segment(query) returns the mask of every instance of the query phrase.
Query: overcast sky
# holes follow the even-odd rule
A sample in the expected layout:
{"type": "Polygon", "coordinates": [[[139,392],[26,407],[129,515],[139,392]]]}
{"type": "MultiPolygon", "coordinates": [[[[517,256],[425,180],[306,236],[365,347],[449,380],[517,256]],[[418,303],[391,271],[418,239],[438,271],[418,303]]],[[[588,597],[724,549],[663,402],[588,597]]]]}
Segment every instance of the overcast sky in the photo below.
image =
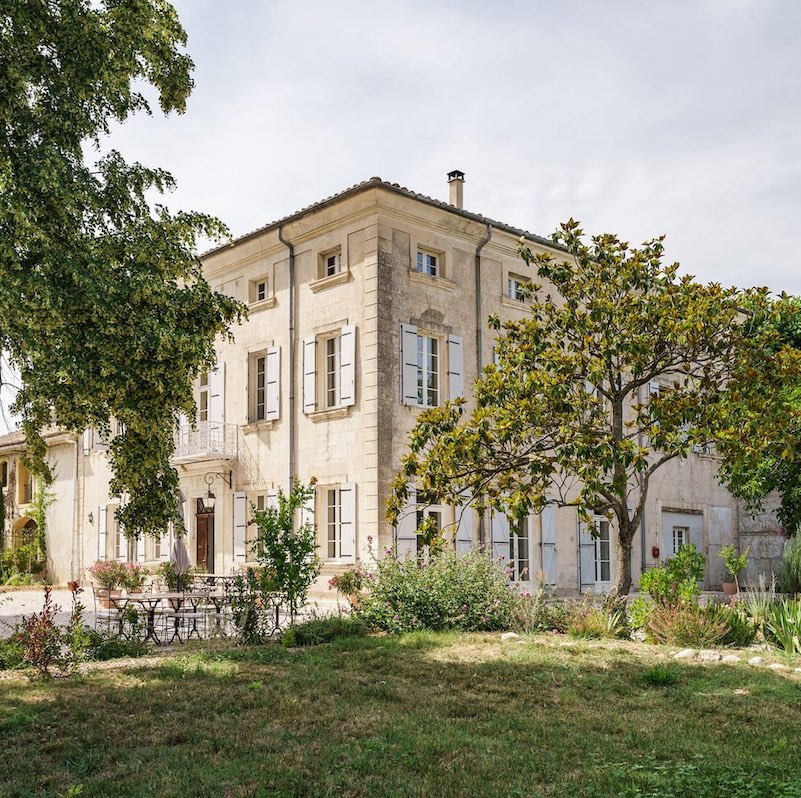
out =
{"type": "Polygon", "coordinates": [[[189,37],[188,50],[196,64],[195,87],[186,115],[139,117],[114,130],[110,143],[131,159],[170,170],[179,182],[170,207],[206,211],[223,219],[236,237],[375,175],[439,199],[447,200],[446,171],[466,171],[465,208],[545,236],[572,215],[590,232],[614,232],[633,243],[666,233],[668,255],[701,279],[801,294],[797,233],[801,212],[801,4],[795,0],[610,0],[506,2],[356,1],[179,0],[176,5],[189,37]]]}
{"type": "Polygon", "coordinates": [[[188,50],[196,64],[196,87],[184,116],[137,118],[116,131],[111,142],[128,156],[172,170],[180,185],[169,205],[214,213],[238,236],[375,175],[436,198],[447,199],[446,172],[457,167],[466,173],[465,208],[546,236],[571,215],[589,232],[615,232],[632,243],[666,233],[669,256],[701,279],[801,293],[801,273],[796,235],[801,213],[801,2],[761,0],[550,2],[258,2],[254,0],[182,0],[176,5],[189,36],[188,50]]]}

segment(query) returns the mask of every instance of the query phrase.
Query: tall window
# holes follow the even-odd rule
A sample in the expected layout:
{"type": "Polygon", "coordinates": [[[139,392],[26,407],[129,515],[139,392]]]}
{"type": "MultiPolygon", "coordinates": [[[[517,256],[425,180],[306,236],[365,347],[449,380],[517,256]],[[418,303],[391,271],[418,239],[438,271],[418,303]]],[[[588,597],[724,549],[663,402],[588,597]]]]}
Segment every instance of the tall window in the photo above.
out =
{"type": "MultiPolygon", "coordinates": [[[[425,507],[417,509],[416,517],[417,526],[418,530],[426,518],[431,518],[435,529],[442,530],[442,509],[439,507],[425,507]]],[[[417,554],[419,558],[425,557],[428,552],[422,535],[418,532],[417,537],[417,554]]]]}
{"type": "Polygon", "coordinates": [[[434,277],[437,277],[439,273],[439,256],[431,252],[424,250],[418,250],[417,255],[417,270],[419,273],[434,277]]]}
{"type": "Polygon", "coordinates": [[[417,335],[417,344],[418,386],[418,404],[427,407],[433,407],[439,405],[439,375],[440,371],[439,358],[439,342],[437,338],[421,335],[417,335]]]}
{"type": "Polygon", "coordinates": [[[609,520],[596,520],[597,537],[596,540],[596,582],[607,582],[611,581],[611,557],[610,534],[610,527],[609,520]]]}
{"type": "Polygon", "coordinates": [[[255,395],[254,399],[253,418],[254,421],[261,421],[265,419],[266,415],[266,357],[263,355],[259,355],[254,360],[255,395]]]}
{"type": "Polygon", "coordinates": [[[17,467],[18,481],[18,500],[19,504],[27,504],[33,502],[33,477],[22,461],[20,460],[17,467]]]}
{"type": "Polygon", "coordinates": [[[198,413],[198,420],[202,422],[208,421],[209,413],[209,388],[208,373],[202,373],[199,378],[199,390],[198,413]]]}
{"type": "Polygon", "coordinates": [[[510,549],[508,562],[511,569],[510,576],[510,581],[528,581],[530,577],[530,557],[527,524],[524,519],[510,526],[510,549]]]}
{"type": "Polygon", "coordinates": [[[330,488],[326,490],[326,509],[327,555],[328,559],[337,559],[341,557],[341,503],[339,490],[335,488],[330,488]]]}
{"type": "Polygon", "coordinates": [[[341,369],[341,340],[340,336],[325,339],[324,356],[325,360],[324,367],[324,405],[325,409],[339,407],[341,383],[340,379],[341,369]]]}

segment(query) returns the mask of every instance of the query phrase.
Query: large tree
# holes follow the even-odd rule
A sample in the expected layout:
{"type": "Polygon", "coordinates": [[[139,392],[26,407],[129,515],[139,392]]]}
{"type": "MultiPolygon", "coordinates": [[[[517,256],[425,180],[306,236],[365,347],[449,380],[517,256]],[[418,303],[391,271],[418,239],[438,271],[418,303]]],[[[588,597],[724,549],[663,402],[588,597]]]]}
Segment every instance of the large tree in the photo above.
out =
{"type": "Polygon", "coordinates": [[[162,0],[0,0],[0,345],[19,372],[22,386],[13,409],[21,415],[31,464],[45,479],[50,477],[41,430],[54,424],[77,432],[91,426],[107,434],[111,417],[125,425],[110,447],[113,494],[127,499],[120,517],[129,533],[158,532],[175,513],[176,473],[169,463],[178,413],[194,414],[191,380],[214,363],[214,340],[242,313],[238,302],[213,292],[202,277],[195,247],[201,238],[225,236],[226,230],[217,219],[198,213],[174,213],[148,199],[173,187],[169,173],[128,162],[115,150],[101,155],[111,124],[151,109],[147,94],[156,95],[163,113],[182,112],[192,87],[192,62],[183,50],[187,39],[171,4],[162,0]]]}
{"type": "Polygon", "coordinates": [[[766,290],[741,290],[701,284],[678,274],[678,264],[664,265],[661,237],[635,249],[611,234],[594,237],[586,244],[580,226],[571,219],[552,237],[566,254],[534,253],[521,242],[520,257],[536,268],[544,285],[532,285],[528,297],[530,313],[520,321],[489,320],[498,334],[496,363],[487,367],[475,384],[472,410],[463,400],[426,411],[411,433],[411,447],[396,481],[388,515],[394,522],[408,499],[408,482],[415,480],[423,494],[458,505],[467,501],[517,517],[541,510],[548,502],[575,507],[585,519],[598,512],[612,518],[618,531],[616,566],[618,591],[630,589],[632,542],[640,524],[652,478],[669,461],[688,456],[694,446],[738,440],[739,432],[725,400],[734,391],[743,423],[754,434],[768,435],[794,415],[795,408],[775,397],[776,386],[800,379],[798,353],[782,347],[771,324],[753,325],[754,312],[770,318],[780,311],[781,301],[771,301],[766,290]]]}

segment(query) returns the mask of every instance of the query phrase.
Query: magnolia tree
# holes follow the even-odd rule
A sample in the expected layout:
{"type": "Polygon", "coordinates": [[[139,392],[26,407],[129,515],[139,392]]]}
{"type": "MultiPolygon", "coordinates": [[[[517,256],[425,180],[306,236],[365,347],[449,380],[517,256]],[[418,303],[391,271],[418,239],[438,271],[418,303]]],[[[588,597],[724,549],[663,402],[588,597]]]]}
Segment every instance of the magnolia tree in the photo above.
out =
{"type": "Polygon", "coordinates": [[[149,96],[157,97],[163,112],[183,112],[192,84],[192,60],[182,51],[187,39],[172,6],[164,0],[53,0],[4,3],[0,27],[0,346],[19,373],[22,386],[12,409],[21,415],[32,469],[49,480],[41,431],[52,424],[78,432],[92,426],[107,434],[111,417],[124,423],[124,432],[111,443],[112,494],[127,497],[120,517],[128,533],[160,533],[175,514],[176,471],[170,466],[175,423],[180,413],[195,415],[191,380],[214,364],[214,341],[243,311],[238,302],[212,291],[202,276],[195,248],[199,239],[227,234],[220,221],[199,213],[175,213],[147,198],[173,188],[169,173],[127,162],[114,150],[87,162],[88,155],[98,153],[112,124],[124,122],[134,112],[150,113],[149,96]]]}
{"type": "Polygon", "coordinates": [[[537,270],[544,283],[528,288],[529,315],[519,321],[502,322],[492,317],[489,324],[498,334],[496,363],[486,367],[474,387],[474,400],[470,406],[461,400],[425,411],[411,433],[410,448],[395,483],[387,515],[393,524],[407,503],[410,480],[425,494],[456,505],[472,503],[517,517],[540,511],[547,503],[575,507],[585,520],[598,513],[608,516],[617,528],[616,574],[618,591],[630,591],[632,543],[640,524],[653,475],[670,461],[687,456],[694,446],[716,441],[724,449],[736,442],[741,451],[752,445],[739,434],[744,429],[762,441],[796,412],[776,391],[777,386],[800,379],[798,353],[782,346],[772,325],[753,323],[754,313],[773,319],[785,300],[770,300],[765,290],[742,290],[702,284],[678,273],[678,264],[664,265],[662,237],[633,249],[613,235],[598,235],[586,243],[578,223],[570,219],[552,238],[565,254],[534,253],[521,242],[519,255],[537,270]]]}

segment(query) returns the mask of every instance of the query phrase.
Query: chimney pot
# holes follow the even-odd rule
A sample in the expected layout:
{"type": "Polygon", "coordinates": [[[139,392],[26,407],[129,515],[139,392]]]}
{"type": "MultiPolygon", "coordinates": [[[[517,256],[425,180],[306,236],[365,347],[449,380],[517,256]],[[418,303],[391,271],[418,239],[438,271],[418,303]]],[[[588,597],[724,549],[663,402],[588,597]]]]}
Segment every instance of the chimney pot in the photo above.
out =
{"type": "Polygon", "coordinates": [[[460,209],[463,209],[463,190],[465,174],[459,170],[448,171],[449,195],[449,200],[450,204],[460,209]]]}

